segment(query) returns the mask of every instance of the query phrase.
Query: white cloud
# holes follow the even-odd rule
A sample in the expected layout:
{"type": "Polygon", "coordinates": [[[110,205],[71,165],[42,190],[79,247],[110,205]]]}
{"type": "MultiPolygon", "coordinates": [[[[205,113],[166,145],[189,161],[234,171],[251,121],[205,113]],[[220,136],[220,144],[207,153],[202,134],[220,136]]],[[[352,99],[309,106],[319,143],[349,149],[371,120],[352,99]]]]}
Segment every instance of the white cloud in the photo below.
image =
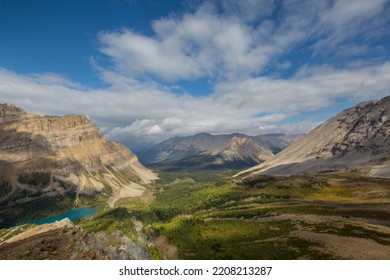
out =
{"type": "Polygon", "coordinates": [[[134,83],[125,84],[105,90],[78,89],[56,83],[42,83],[38,76],[20,75],[10,71],[0,70],[0,102],[11,102],[24,107],[31,112],[51,114],[64,114],[75,113],[87,115],[107,132],[111,138],[125,142],[137,141],[150,142],[161,140],[176,135],[189,135],[200,132],[221,133],[239,132],[253,134],[276,131],[302,132],[314,125],[319,120],[312,120],[290,125],[288,120],[301,112],[313,111],[330,107],[335,104],[336,98],[347,98],[357,102],[390,95],[390,62],[380,65],[338,70],[328,67],[302,69],[297,76],[289,79],[275,79],[263,77],[221,82],[215,88],[215,92],[208,97],[179,96],[160,89],[154,85],[134,83]]]}
{"type": "Polygon", "coordinates": [[[133,75],[140,75],[146,73],[150,73],[159,75],[166,79],[177,78],[185,79],[199,76],[199,70],[196,64],[190,56],[186,56],[185,53],[180,50],[182,47],[179,42],[169,41],[159,42],[158,40],[137,34],[129,30],[124,30],[120,33],[100,33],[100,39],[104,45],[100,50],[113,59],[121,71],[128,72],[133,75]]]}
{"type": "Polygon", "coordinates": [[[358,35],[360,41],[373,35],[377,29],[385,27],[389,19],[384,13],[384,8],[388,0],[353,0],[328,0],[312,1],[286,0],[276,5],[274,1],[260,0],[234,1],[225,0],[223,1],[207,1],[202,4],[192,13],[188,12],[180,16],[173,16],[156,20],[152,24],[153,35],[148,36],[129,29],[102,32],[99,36],[102,46],[100,50],[111,59],[116,70],[127,76],[137,77],[150,76],[170,81],[196,79],[205,77],[218,80],[258,75],[279,56],[300,44],[308,44],[317,56],[323,53],[329,55],[339,50],[335,49],[342,43],[348,42],[351,49],[369,51],[369,49],[351,40],[358,35]],[[279,16],[271,17],[276,10],[277,5],[279,16]]]}
{"type": "MultiPolygon", "coordinates": [[[[315,56],[328,55],[339,52],[339,47],[344,48],[346,43],[349,49],[353,49],[362,51],[366,47],[366,53],[370,54],[370,48],[368,48],[369,41],[373,39],[390,34],[387,27],[390,22],[388,0],[374,0],[370,1],[362,0],[356,0],[352,1],[346,0],[339,0],[335,1],[325,1],[326,5],[324,5],[319,14],[318,19],[315,23],[311,35],[316,40],[313,46],[315,56]]],[[[344,56],[353,55],[355,54],[347,51],[343,51],[344,56]]]]}
{"type": "Polygon", "coordinates": [[[203,77],[222,78],[229,78],[251,74],[260,72],[275,54],[279,53],[294,40],[294,35],[280,34],[275,37],[278,42],[275,44],[271,30],[273,26],[267,21],[257,26],[251,24],[245,21],[246,17],[239,17],[244,11],[251,10],[253,15],[248,16],[251,18],[256,15],[271,12],[274,6],[271,1],[269,9],[266,4],[264,11],[261,5],[267,1],[245,1],[246,5],[231,1],[223,1],[226,13],[218,14],[211,4],[207,2],[199,7],[195,13],[187,13],[180,17],[165,18],[154,21],[152,25],[154,36],[146,36],[129,29],[124,29],[119,32],[102,32],[99,37],[102,44],[101,51],[113,60],[117,70],[127,75],[135,76],[150,75],[167,80],[194,79],[203,77]]]}
{"type": "MultiPolygon", "coordinates": [[[[123,135],[144,136],[154,135],[163,133],[163,131],[159,125],[158,124],[157,125],[155,120],[147,119],[140,120],[136,119],[131,125],[124,127],[116,127],[110,130],[108,134],[109,137],[118,138],[122,137],[123,135]]],[[[125,140],[127,139],[123,139],[121,140],[125,140]]]]}
{"type": "Polygon", "coordinates": [[[369,18],[382,11],[387,0],[369,0],[371,1],[363,0],[356,0],[352,1],[348,0],[338,0],[333,3],[333,5],[322,14],[321,18],[321,22],[335,26],[345,25],[352,22],[355,24],[362,20],[369,18]]]}

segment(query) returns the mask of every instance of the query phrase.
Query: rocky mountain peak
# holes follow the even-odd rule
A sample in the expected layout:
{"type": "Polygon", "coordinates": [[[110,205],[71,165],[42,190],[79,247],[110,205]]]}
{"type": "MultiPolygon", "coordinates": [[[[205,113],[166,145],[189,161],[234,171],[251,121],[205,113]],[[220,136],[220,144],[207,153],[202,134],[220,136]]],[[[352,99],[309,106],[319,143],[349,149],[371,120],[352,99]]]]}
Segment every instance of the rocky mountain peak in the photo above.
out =
{"type": "Polygon", "coordinates": [[[201,133],[192,136],[171,138],[142,151],[138,154],[142,163],[161,166],[169,162],[169,168],[176,166],[183,166],[183,162],[187,162],[191,166],[202,166],[198,163],[206,159],[211,163],[203,168],[214,168],[214,162],[219,169],[227,165],[230,168],[241,168],[244,166],[252,166],[263,161],[268,159],[288,146],[297,139],[300,135],[273,134],[267,135],[249,136],[244,134],[238,133],[214,135],[205,133],[201,133]]]}
{"type": "Polygon", "coordinates": [[[0,118],[4,118],[16,116],[26,113],[24,109],[19,107],[16,107],[15,105],[7,103],[3,104],[0,103],[0,118]]]}

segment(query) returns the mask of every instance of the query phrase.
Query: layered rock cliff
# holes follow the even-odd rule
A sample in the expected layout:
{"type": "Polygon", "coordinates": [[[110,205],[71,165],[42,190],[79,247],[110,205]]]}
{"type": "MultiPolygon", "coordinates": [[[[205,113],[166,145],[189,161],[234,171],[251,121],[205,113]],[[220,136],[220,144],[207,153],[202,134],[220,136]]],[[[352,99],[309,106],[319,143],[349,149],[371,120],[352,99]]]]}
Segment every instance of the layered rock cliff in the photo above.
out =
{"type": "Polygon", "coordinates": [[[64,117],[28,114],[22,109],[10,104],[1,104],[0,110],[0,202],[9,204],[20,203],[44,196],[54,196],[73,188],[77,193],[84,193],[89,194],[102,191],[104,187],[112,188],[112,195],[109,201],[110,205],[114,205],[115,201],[122,197],[139,196],[144,192],[144,185],[156,180],[156,175],[142,165],[134,154],[126,147],[120,144],[109,141],[96,126],[87,117],[80,115],[69,115],[64,117]]]}

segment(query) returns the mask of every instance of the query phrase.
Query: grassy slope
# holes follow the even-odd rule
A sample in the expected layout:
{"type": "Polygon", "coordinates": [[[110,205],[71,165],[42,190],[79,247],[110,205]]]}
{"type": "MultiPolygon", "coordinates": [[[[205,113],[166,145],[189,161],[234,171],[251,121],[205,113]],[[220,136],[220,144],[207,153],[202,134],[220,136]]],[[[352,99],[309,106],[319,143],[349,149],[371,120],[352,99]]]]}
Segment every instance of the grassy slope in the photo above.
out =
{"type": "Polygon", "coordinates": [[[171,243],[179,248],[181,259],[289,259],[304,258],[315,259],[340,258],[323,249],[323,244],[300,237],[293,233],[307,230],[312,232],[371,239],[385,245],[390,239],[390,235],[366,228],[353,222],[358,219],[374,219],[379,223],[387,223],[390,212],[390,180],[336,174],[330,175],[283,177],[279,178],[267,177],[259,177],[254,179],[234,182],[230,177],[217,177],[213,181],[210,173],[204,174],[209,180],[196,180],[199,173],[194,176],[187,174],[179,180],[163,176],[163,180],[157,183],[156,199],[146,208],[149,213],[148,218],[144,222],[152,225],[154,234],[166,235],[171,243]],[[333,230],[325,231],[324,228],[333,228],[329,220],[336,216],[341,221],[333,230]],[[315,221],[305,222],[306,217],[315,217],[315,221]],[[294,219],[289,219],[289,214],[294,219]]]}

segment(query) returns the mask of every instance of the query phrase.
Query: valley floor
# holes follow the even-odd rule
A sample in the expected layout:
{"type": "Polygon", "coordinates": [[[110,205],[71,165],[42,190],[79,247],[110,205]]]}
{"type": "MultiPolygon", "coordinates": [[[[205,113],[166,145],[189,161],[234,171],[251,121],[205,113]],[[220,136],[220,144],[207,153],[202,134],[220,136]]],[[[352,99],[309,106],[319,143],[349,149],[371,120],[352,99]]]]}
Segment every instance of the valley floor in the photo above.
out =
{"type": "MultiPolygon", "coordinates": [[[[160,173],[160,180],[146,190],[143,196],[118,200],[114,208],[104,207],[92,217],[79,221],[76,225],[88,236],[102,232],[109,235],[119,231],[130,240],[144,247],[148,258],[157,259],[346,259],[390,259],[390,179],[372,178],[353,171],[349,172],[283,177],[260,176],[248,178],[232,178],[230,172],[168,173],[160,173]]],[[[4,239],[0,247],[0,258],[4,258],[4,242],[14,234],[14,229],[0,229],[0,238],[4,239]]]]}

